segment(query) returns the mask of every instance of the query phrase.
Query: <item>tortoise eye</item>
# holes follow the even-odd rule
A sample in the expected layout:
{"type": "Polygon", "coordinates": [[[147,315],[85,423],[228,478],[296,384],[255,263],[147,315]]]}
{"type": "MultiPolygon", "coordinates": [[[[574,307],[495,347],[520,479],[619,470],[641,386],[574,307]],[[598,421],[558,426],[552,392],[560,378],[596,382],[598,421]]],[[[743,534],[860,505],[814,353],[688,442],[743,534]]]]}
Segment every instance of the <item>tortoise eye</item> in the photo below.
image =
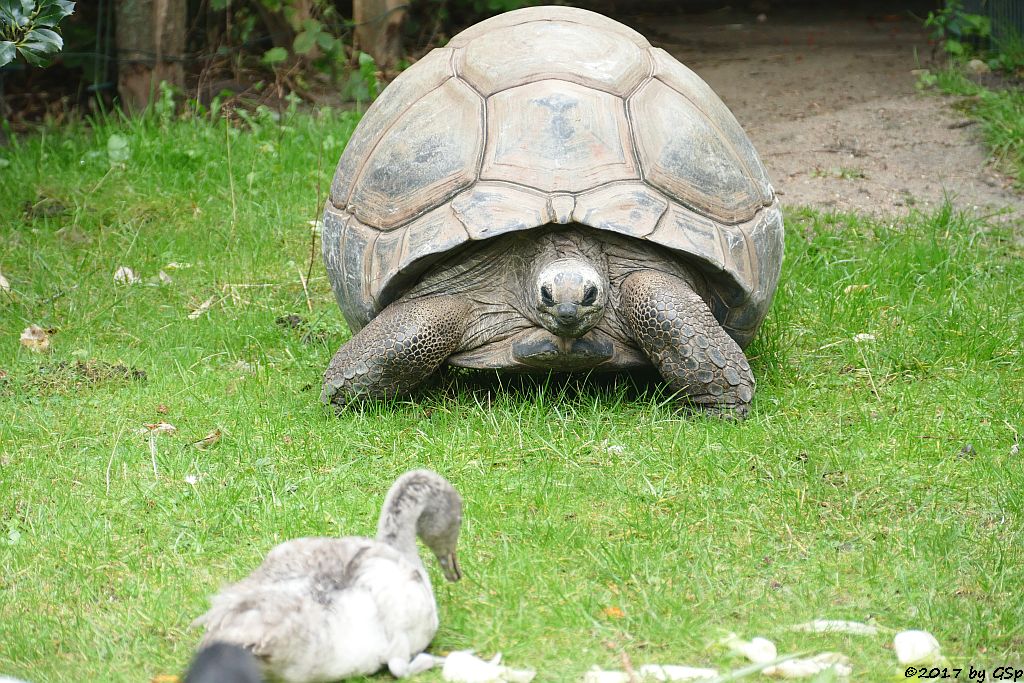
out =
{"type": "Polygon", "coordinates": [[[582,305],[588,306],[592,305],[596,302],[597,296],[597,289],[594,285],[589,285],[586,289],[584,293],[584,297],[582,301],[582,305]]]}
{"type": "Polygon", "coordinates": [[[541,302],[546,306],[550,306],[554,304],[552,294],[549,286],[545,285],[541,287],[541,302]]]}

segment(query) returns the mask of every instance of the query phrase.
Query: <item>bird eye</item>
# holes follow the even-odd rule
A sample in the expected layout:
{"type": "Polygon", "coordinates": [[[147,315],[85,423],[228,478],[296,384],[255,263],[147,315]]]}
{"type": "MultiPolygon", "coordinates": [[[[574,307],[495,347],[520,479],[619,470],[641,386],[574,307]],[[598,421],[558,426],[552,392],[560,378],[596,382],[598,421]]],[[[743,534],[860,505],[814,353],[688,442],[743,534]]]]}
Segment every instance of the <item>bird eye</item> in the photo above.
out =
{"type": "Polygon", "coordinates": [[[598,290],[595,286],[591,285],[586,288],[582,302],[581,301],[582,305],[588,306],[592,305],[596,302],[598,290]]]}
{"type": "Polygon", "coordinates": [[[545,285],[541,287],[541,302],[546,306],[550,306],[554,304],[552,294],[549,286],[545,285]]]}

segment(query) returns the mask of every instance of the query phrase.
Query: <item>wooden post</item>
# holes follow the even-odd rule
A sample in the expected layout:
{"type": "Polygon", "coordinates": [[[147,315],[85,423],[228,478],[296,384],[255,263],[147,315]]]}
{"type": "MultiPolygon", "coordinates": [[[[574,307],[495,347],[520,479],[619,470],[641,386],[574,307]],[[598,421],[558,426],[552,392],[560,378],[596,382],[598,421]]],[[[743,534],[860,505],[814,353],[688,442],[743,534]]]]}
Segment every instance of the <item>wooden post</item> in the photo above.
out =
{"type": "Polygon", "coordinates": [[[138,112],[145,109],[158,94],[158,85],[162,80],[179,87],[184,87],[184,69],[182,60],[185,50],[185,32],[187,8],[187,0],[117,0],[116,31],[118,59],[118,88],[122,105],[127,112],[138,112]]]}
{"type": "Polygon", "coordinates": [[[353,19],[356,26],[355,31],[357,47],[361,50],[370,54],[381,68],[393,67],[402,56],[402,25],[410,0],[353,0],[353,19]]]}

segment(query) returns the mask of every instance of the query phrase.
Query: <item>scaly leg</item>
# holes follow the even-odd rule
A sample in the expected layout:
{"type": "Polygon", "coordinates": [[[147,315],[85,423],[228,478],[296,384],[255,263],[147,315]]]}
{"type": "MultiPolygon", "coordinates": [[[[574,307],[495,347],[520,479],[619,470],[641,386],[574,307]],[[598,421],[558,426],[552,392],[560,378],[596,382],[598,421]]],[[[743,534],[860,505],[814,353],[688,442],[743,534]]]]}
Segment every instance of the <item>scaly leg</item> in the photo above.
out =
{"type": "Polygon", "coordinates": [[[622,311],[639,346],[652,361],[672,389],[684,393],[692,403],[711,413],[741,417],[746,417],[756,384],[747,359],[737,344],[721,327],[704,301],[681,279],[655,271],[639,271],[629,275],[623,282],[620,291],[622,311]]]}
{"type": "Polygon", "coordinates": [[[435,371],[446,358],[454,352],[462,338],[469,320],[470,303],[455,297],[442,296],[406,302],[397,302],[384,309],[379,315],[341,347],[332,359],[325,373],[321,398],[324,403],[346,404],[356,397],[387,398],[409,392],[435,371]]]}

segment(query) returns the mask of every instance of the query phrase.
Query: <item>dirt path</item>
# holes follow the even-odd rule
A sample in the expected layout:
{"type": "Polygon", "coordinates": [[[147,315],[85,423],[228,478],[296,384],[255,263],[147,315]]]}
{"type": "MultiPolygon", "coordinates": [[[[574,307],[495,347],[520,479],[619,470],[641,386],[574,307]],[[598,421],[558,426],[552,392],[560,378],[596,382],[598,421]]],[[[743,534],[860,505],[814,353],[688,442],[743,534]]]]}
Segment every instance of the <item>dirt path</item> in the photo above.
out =
{"type": "Polygon", "coordinates": [[[862,9],[848,12],[799,8],[770,14],[760,23],[753,14],[718,11],[695,15],[625,17],[625,21],[701,75],[722,97],[752,138],[785,204],[889,215],[907,212],[909,206],[926,207],[941,203],[944,193],[952,194],[955,205],[988,211],[1006,208],[1012,217],[1024,216],[1024,195],[1013,190],[1011,181],[988,164],[978,128],[952,107],[953,98],[917,94],[913,69],[929,59],[931,49],[918,22],[906,13],[891,15],[862,9]]]}

